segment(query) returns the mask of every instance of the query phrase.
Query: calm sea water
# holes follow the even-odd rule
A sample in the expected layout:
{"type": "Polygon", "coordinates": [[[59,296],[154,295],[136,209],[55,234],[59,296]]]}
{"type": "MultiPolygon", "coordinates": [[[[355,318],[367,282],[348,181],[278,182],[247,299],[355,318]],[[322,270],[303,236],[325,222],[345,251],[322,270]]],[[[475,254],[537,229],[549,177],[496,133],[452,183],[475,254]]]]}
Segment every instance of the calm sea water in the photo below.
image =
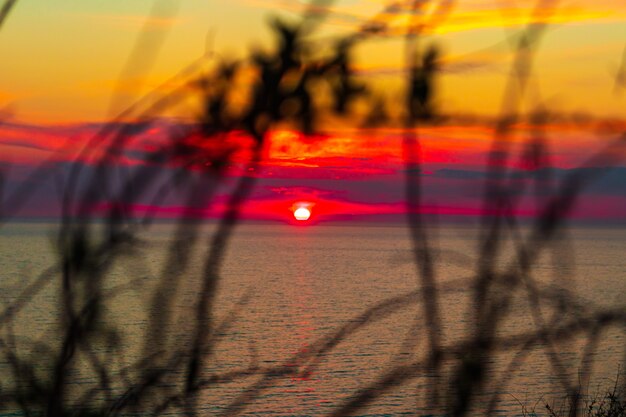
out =
{"type": "MultiPolygon", "coordinates": [[[[227,250],[215,301],[215,322],[220,328],[205,375],[241,370],[252,363],[262,366],[301,366],[293,357],[308,350],[379,303],[415,290],[419,285],[407,231],[404,227],[358,226],[337,226],[241,225],[227,250]]],[[[241,414],[248,415],[313,416],[328,414],[359,390],[379,380],[392,367],[420,360],[426,350],[425,325],[420,303],[409,303],[360,327],[327,352],[310,374],[275,377],[266,383],[241,414]]],[[[542,286],[567,289],[575,294],[583,306],[624,307],[626,296],[626,230],[620,229],[577,228],[571,230],[542,254],[531,274],[542,286]]],[[[128,285],[112,297],[105,313],[105,323],[118,332],[114,369],[129,365],[145,351],[143,336],[149,323],[149,301],[155,283],[167,261],[167,250],[174,226],[158,225],[145,234],[136,252],[122,257],[107,278],[108,289],[128,285]]],[[[472,334],[471,276],[477,261],[477,228],[450,226],[431,230],[435,252],[437,282],[447,289],[439,301],[443,323],[442,338],[449,345],[472,334]]],[[[521,414],[521,404],[542,409],[542,401],[552,401],[564,393],[543,345],[538,342],[521,361],[505,384],[501,379],[516,351],[507,351],[495,354],[485,396],[475,405],[475,414],[482,414],[490,394],[499,393],[498,415],[521,414]]],[[[53,224],[11,224],[0,230],[0,269],[2,273],[1,305],[7,306],[41,271],[55,263],[53,224]]],[[[34,361],[43,358],[34,347],[33,339],[55,343],[58,323],[58,279],[44,287],[18,315],[14,325],[19,352],[34,361]]],[[[163,339],[189,343],[207,240],[213,229],[206,226],[179,288],[171,291],[175,315],[172,327],[164,327],[163,339]]],[[[422,415],[428,411],[421,408],[433,382],[427,374],[421,373],[383,394],[356,415],[422,415]]],[[[626,354],[623,329],[610,329],[602,333],[593,356],[594,365],[590,391],[610,384],[626,354]]],[[[217,384],[203,391],[199,407],[209,415],[221,412],[259,379],[253,375],[233,382],[217,384]]],[[[536,329],[526,292],[518,291],[500,334],[507,335],[536,329]]],[[[580,337],[555,341],[555,349],[571,382],[576,382],[586,339],[580,337]]],[[[94,383],[93,372],[77,370],[69,381],[76,385],[94,383]]],[[[539,310],[547,322],[551,321],[557,308],[547,305],[539,310]]],[[[508,246],[501,261],[503,267],[511,261],[513,250],[508,246]]],[[[38,372],[47,372],[43,364],[38,372]]]]}

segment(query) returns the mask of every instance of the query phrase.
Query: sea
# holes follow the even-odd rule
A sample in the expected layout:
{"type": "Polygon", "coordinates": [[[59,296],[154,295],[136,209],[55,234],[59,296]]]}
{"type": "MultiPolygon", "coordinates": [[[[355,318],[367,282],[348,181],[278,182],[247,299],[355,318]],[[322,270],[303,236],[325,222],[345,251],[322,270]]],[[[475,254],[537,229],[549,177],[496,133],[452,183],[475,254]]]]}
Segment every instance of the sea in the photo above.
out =
{"type": "MultiPolygon", "coordinates": [[[[355,405],[350,415],[365,416],[443,415],[454,402],[460,364],[472,359],[467,342],[483,329],[477,326],[476,274],[481,263],[481,228],[477,225],[431,225],[427,228],[436,292],[426,300],[409,230],[402,225],[344,223],[301,225],[238,224],[226,246],[208,304],[209,316],[200,322],[209,336],[200,377],[205,383],[193,403],[200,415],[293,416],[337,415],[355,405]],[[424,304],[429,301],[438,308],[439,324],[435,332],[445,353],[436,368],[428,357],[432,329],[427,322],[424,304]]],[[[485,357],[486,372],[480,385],[474,380],[470,415],[485,415],[489,410],[496,416],[546,415],[546,403],[554,409],[565,405],[567,389],[580,386],[583,394],[593,396],[611,388],[626,365],[626,328],[622,325],[594,326],[583,319],[603,311],[626,311],[626,228],[577,226],[561,231],[551,241],[533,242],[531,226],[522,226],[514,232],[504,232],[494,269],[498,271],[520,271],[520,247],[535,254],[521,282],[503,281],[494,286],[491,297],[510,300],[494,321],[497,344],[485,357]]],[[[185,365],[198,327],[197,311],[216,225],[195,226],[179,234],[185,244],[173,251],[176,224],[154,224],[102,266],[102,301],[98,308],[98,328],[89,348],[77,348],[74,364],[67,370],[67,408],[81,403],[81,398],[92,398],[95,406],[125,393],[140,377],[142,368],[171,366],[175,375],[164,379],[154,401],[167,397],[185,377],[185,365]],[[91,352],[110,373],[110,383],[105,390],[97,368],[86,352],[91,352]],[[159,305],[154,295],[157,287],[165,291],[159,305]],[[187,268],[170,268],[188,259],[187,268]],[[163,361],[162,352],[176,352],[163,361]],[[92,397],[84,397],[89,390],[96,392],[92,397]]],[[[49,383],[63,338],[62,280],[59,272],[60,244],[56,223],[10,223],[0,228],[0,313],[18,305],[11,319],[2,322],[0,369],[3,396],[13,387],[15,370],[7,354],[14,352],[43,384],[49,383]]],[[[184,408],[172,403],[163,410],[164,415],[183,415],[184,408]]],[[[0,404],[0,415],[21,415],[19,410],[0,404]]],[[[128,408],[129,415],[148,415],[148,408],[128,408]]],[[[74,284],[78,295],[91,288],[85,281],[74,284]]]]}

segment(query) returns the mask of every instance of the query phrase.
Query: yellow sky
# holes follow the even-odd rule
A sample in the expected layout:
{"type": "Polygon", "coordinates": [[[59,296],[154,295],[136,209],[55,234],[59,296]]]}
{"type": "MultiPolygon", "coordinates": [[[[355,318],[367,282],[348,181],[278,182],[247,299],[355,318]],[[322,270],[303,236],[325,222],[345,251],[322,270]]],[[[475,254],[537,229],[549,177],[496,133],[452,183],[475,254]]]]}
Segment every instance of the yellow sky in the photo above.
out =
{"type": "MultiPolygon", "coordinates": [[[[160,84],[205,52],[208,38],[213,49],[226,56],[243,57],[252,45],[271,45],[271,36],[266,24],[268,14],[277,13],[294,19],[305,3],[297,0],[216,0],[160,0],[156,2],[145,0],[118,2],[89,2],[74,0],[31,0],[19,2],[0,33],[0,108],[9,105],[18,120],[39,123],[75,122],[104,120],[115,109],[153,86],[160,84]],[[142,29],[148,27],[148,42],[165,39],[158,53],[140,55],[130,67],[127,62],[142,29]],[[115,91],[128,93],[115,103],[110,103],[115,91]],[[135,75],[149,69],[149,75],[138,80],[135,75]]],[[[614,90],[614,76],[620,66],[626,39],[626,3],[615,0],[560,1],[557,10],[548,16],[535,12],[536,18],[553,23],[539,52],[531,102],[548,104],[559,110],[618,116],[625,106],[625,94],[614,90]]],[[[511,49],[506,39],[530,19],[534,2],[518,0],[474,0],[460,2],[429,39],[440,43],[446,54],[446,66],[440,81],[440,104],[446,111],[494,114],[498,109],[511,58],[511,49]]],[[[402,36],[368,40],[356,50],[357,66],[392,101],[400,94],[401,85],[397,73],[403,64],[402,36]]],[[[336,2],[330,19],[320,30],[318,38],[323,39],[355,30],[382,10],[386,2],[371,0],[346,0],[336,2]]],[[[402,34],[407,16],[399,8],[378,16],[377,21],[387,23],[391,34],[402,34]]]]}

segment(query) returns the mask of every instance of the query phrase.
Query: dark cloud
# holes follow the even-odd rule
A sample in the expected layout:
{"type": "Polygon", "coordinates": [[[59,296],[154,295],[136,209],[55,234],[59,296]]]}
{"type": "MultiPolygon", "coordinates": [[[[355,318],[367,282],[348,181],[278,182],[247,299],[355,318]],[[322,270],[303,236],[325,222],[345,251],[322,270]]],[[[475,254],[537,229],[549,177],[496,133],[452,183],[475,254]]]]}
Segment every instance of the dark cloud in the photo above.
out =
{"type": "Polygon", "coordinates": [[[18,140],[0,140],[0,146],[5,146],[18,147],[32,149],[40,150],[48,152],[54,151],[54,149],[44,144],[33,143],[25,140],[21,140],[17,139],[18,140]]]}
{"type": "MultiPolygon", "coordinates": [[[[514,180],[521,180],[535,177],[541,179],[552,178],[559,180],[566,176],[578,173],[585,177],[599,178],[594,182],[585,190],[585,194],[600,194],[626,197],[626,167],[590,167],[585,168],[564,169],[560,168],[545,168],[531,172],[529,171],[518,170],[511,173],[510,178],[514,180]]],[[[488,177],[486,171],[480,171],[456,169],[440,169],[435,172],[434,176],[438,178],[459,180],[476,181],[484,180],[488,177]]]]}

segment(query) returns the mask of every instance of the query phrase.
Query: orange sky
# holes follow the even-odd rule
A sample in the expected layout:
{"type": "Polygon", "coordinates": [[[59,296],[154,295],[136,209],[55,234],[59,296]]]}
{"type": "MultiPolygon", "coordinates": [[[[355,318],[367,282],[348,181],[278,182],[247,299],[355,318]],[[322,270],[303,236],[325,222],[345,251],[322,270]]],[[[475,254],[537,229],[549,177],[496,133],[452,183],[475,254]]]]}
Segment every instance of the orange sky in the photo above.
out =
{"type": "MultiPolygon", "coordinates": [[[[243,58],[254,48],[269,49],[273,38],[267,26],[267,15],[278,14],[286,19],[297,19],[306,2],[298,0],[177,1],[93,2],[26,0],[19,2],[0,32],[0,117],[8,123],[0,126],[1,164],[33,166],[53,156],[57,160],[71,160],[101,124],[117,112],[157,86],[174,87],[171,77],[209,51],[211,55],[202,68],[208,71],[218,58],[243,58]]],[[[543,105],[566,120],[549,125],[546,130],[552,151],[552,163],[560,169],[573,169],[615,136],[600,132],[599,125],[579,124],[585,116],[622,119],[626,93],[615,78],[626,66],[623,60],[626,43],[626,3],[615,0],[560,1],[554,10],[533,11],[535,2],[518,0],[461,1],[435,26],[424,27],[424,42],[436,42],[443,49],[443,67],[438,82],[437,109],[446,114],[471,116],[490,121],[500,113],[513,55],[510,41],[529,21],[551,24],[539,49],[522,112],[543,105]]],[[[317,138],[307,138],[287,128],[275,131],[271,136],[262,175],[267,187],[261,189],[257,207],[288,206],[288,199],[313,197],[338,210],[368,212],[379,210],[395,213],[403,200],[401,182],[402,163],[401,132],[396,128],[370,131],[326,122],[317,138]],[[377,202],[356,190],[367,178],[381,181],[380,189],[394,188],[377,202]],[[323,182],[337,180],[341,186],[323,182]]],[[[408,18],[407,9],[376,0],[336,1],[328,18],[309,39],[310,45],[323,51],[326,41],[357,30],[367,23],[386,24],[386,35],[369,38],[354,50],[355,67],[360,77],[394,107],[403,101],[404,34],[408,18]]],[[[443,190],[458,179],[436,176],[450,168],[463,171],[482,170],[493,135],[492,124],[452,122],[448,125],[420,130],[426,173],[443,190]]],[[[199,112],[195,102],[184,102],[175,115],[192,117],[199,112]]],[[[626,196],[606,194],[616,214],[626,207],[626,196]]],[[[530,131],[521,126],[510,139],[518,150],[530,131]]],[[[149,136],[134,144],[136,151],[151,146],[149,136]]],[[[462,210],[476,210],[476,205],[460,198],[462,210]]],[[[432,23],[432,9],[425,8],[421,19],[432,23]]],[[[454,198],[441,195],[452,213],[454,198]]],[[[128,164],[138,163],[129,156],[128,164]]]]}
{"type": "MultiPolygon", "coordinates": [[[[167,80],[210,48],[223,56],[244,56],[253,45],[267,47],[272,40],[266,23],[268,14],[278,13],[293,20],[306,2],[295,0],[241,0],[224,2],[159,0],[152,11],[152,1],[122,2],[76,2],[61,0],[52,5],[45,0],[19,1],[0,34],[0,106],[9,106],[19,121],[42,123],[75,122],[106,120],[114,106],[111,101],[115,91],[127,94],[116,102],[119,106],[167,80]],[[156,47],[154,54],[144,54],[136,68],[128,70],[129,56],[137,43],[146,45],[146,38],[139,38],[143,27],[156,47]]],[[[460,2],[436,28],[437,39],[443,47],[448,68],[441,79],[441,101],[450,112],[497,113],[511,58],[511,50],[505,38],[532,19],[554,23],[538,55],[536,79],[538,85],[535,100],[544,101],[561,110],[618,115],[625,103],[623,94],[614,94],[614,76],[619,68],[626,39],[626,3],[614,0],[595,0],[561,1],[553,13],[533,16],[532,1],[496,1],[474,0],[460,2]]],[[[386,2],[372,0],[335,1],[332,15],[314,37],[321,39],[355,30],[369,20],[387,23],[391,34],[403,34],[407,16],[402,10],[380,14],[386,2]]],[[[357,66],[371,73],[371,81],[390,91],[401,88],[398,77],[392,73],[403,66],[402,36],[389,36],[365,42],[356,52],[357,66]]],[[[424,21],[430,21],[426,9],[424,21]]]]}

